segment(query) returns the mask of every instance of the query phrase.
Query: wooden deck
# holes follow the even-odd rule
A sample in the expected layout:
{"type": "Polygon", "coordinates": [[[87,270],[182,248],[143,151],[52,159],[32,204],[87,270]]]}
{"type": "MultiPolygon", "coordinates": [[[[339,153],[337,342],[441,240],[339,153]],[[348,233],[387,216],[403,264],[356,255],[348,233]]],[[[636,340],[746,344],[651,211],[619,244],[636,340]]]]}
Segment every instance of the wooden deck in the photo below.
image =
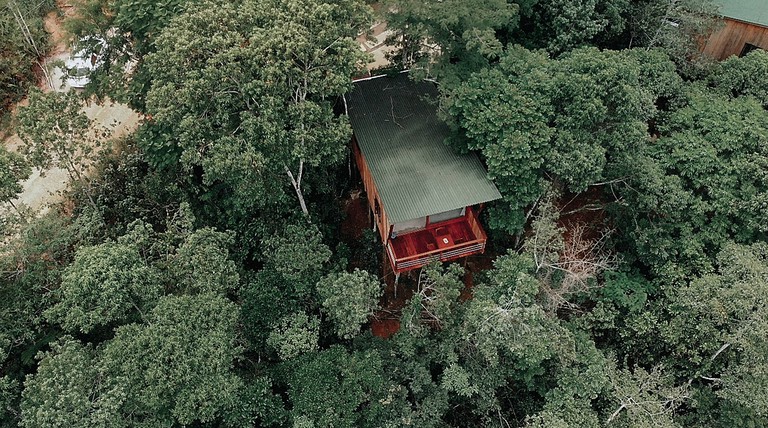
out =
{"type": "Polygon", "coordinates": [[[467,207],[465,216],[433,224],[429,224],[427,228],[403,234],[389,240],[387,244],[387,250],[393,269],[397,273],[419,268],[434,260],[449,261],[470,255],[484,252],[487,237],[472,209],[467,207]]]}

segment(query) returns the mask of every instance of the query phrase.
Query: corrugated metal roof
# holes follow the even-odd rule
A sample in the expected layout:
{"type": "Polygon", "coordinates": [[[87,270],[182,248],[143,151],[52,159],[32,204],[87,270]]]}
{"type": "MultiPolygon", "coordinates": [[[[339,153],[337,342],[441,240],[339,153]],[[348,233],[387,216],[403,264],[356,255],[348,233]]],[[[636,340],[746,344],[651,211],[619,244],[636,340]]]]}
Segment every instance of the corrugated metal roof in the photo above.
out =
{"type": "Polygon", "coordinates": [[[383,77],[356,82],[351,92],[347,95],[349,116],[359,146],[369,166],[390,224],[397,223],[501,198],[494,184],[488,179],[485,169],[475,154],[460,155],[453,152],[444,142],[449,133],[448,127],[437,118],[435,105],[429,101],[436,99],[437,91],[432,82],[412,82],[404,72],[395,77],[383,77]]]}
{"type": "Polygon", "coordinates": [[[768,27],[768,0],[719,0],[718,2],[721,6],[721,12],[723,16],[734,19],[768,27]]]}

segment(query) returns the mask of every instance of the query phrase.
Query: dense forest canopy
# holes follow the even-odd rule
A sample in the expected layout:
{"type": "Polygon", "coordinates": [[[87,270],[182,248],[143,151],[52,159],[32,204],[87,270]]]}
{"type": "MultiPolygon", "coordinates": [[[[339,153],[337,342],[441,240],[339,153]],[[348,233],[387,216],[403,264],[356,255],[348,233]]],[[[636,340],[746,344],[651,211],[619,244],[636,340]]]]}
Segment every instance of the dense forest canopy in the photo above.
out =
{"type": "MultiPolygon", "coordinates": [[[[0,202],[3,206],[0,273],[0,427],[469,427],[768,427],[768,53],[758,50],[717,63],[699,55],[699,45],[719,24],[718,7],[710,1],[624,0],[390,0],[373,9],[358,0],[78,0],[67,25],[74,38],[96,34],[108,41],[103,63],[82,95],[32,92],[13,120],[24,145],[18,153],[0,149],[0,202]],[[400,306],[386,306],[384,258],[377,235],[346,218],[357,191],[348,146],[352,131],[340,101],[369,59],[355,40],[377,19],[389,23],[392,67],[436,82],[440,95],[434,102],[451,131],[450,148],[478,153],[503,197],[482,212],[491,239],[483,267],[467,273],[467,264],[431,264],[400,280],[400,306]],[[137,132],[114,141],[116,151],[85,150],[107,135],[78,109],[82,98],[93,96],[127,102],[144,117],[137,132]],[[63,204],[37,216],[13,202],[32,166],[65,168],[73,181],[63,204]],[[400,328],[387,339],[372,334],[370,324],[388,316],[400,328]]],[[[0,85],[3,106],[23,95],[36,57],[9,18],[0,18],[0,85]]],[[[17,0],[0,6],[38,16],[43,12],[17,0]]],[[[33,39],[46,46],[39,21],[30,20],[33,39]]]]}

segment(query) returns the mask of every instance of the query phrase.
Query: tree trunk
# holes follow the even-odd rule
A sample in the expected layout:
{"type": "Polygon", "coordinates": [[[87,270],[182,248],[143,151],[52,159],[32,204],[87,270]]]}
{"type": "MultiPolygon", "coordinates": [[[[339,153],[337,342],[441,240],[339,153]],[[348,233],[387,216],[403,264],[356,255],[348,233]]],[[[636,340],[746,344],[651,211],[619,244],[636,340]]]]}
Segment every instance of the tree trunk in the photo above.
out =
{"type": "Polygon", "coordinates": [[[289,178],[298,198],[302,212],[308,218],[309,214],[303,194],[301,187],[301,183],[303,172],[303,160],[301,160],[299,165],[299,169],[298,178],[295,178],[294,176],[287,166],[284,166],[284,169],[289,178]]]}

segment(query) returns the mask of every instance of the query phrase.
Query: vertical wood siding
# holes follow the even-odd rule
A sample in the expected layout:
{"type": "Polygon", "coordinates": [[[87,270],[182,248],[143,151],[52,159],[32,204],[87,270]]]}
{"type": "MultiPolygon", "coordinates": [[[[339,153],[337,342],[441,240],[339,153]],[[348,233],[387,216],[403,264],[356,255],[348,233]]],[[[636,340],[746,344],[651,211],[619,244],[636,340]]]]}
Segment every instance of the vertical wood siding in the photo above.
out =
{"type": "Polygon", "coordinates": [[[731,19],[725,18],[725,26],[719,31],[713,34],[708,40],[703,50],[704,54],[718,60],[722,60],[734,55],[739,55],[742,51],[746,43],[768,50],[768,28],[731,19]]]}
{"type": "Polygon", "coordinates": [[[355,137],[353,135],[352,142],[352,149],[356,164],[361,176],[368,201],[369,208],[374,215],[374,220],[377,224],[377,228],[383,243],[386,244],[389,236],[389,226],[386,213],[383,206],[370,170],[366,161],[359,148],[355,137]],[[375,200],[379,200],[379,215],[375,217],[375,200]]]}

